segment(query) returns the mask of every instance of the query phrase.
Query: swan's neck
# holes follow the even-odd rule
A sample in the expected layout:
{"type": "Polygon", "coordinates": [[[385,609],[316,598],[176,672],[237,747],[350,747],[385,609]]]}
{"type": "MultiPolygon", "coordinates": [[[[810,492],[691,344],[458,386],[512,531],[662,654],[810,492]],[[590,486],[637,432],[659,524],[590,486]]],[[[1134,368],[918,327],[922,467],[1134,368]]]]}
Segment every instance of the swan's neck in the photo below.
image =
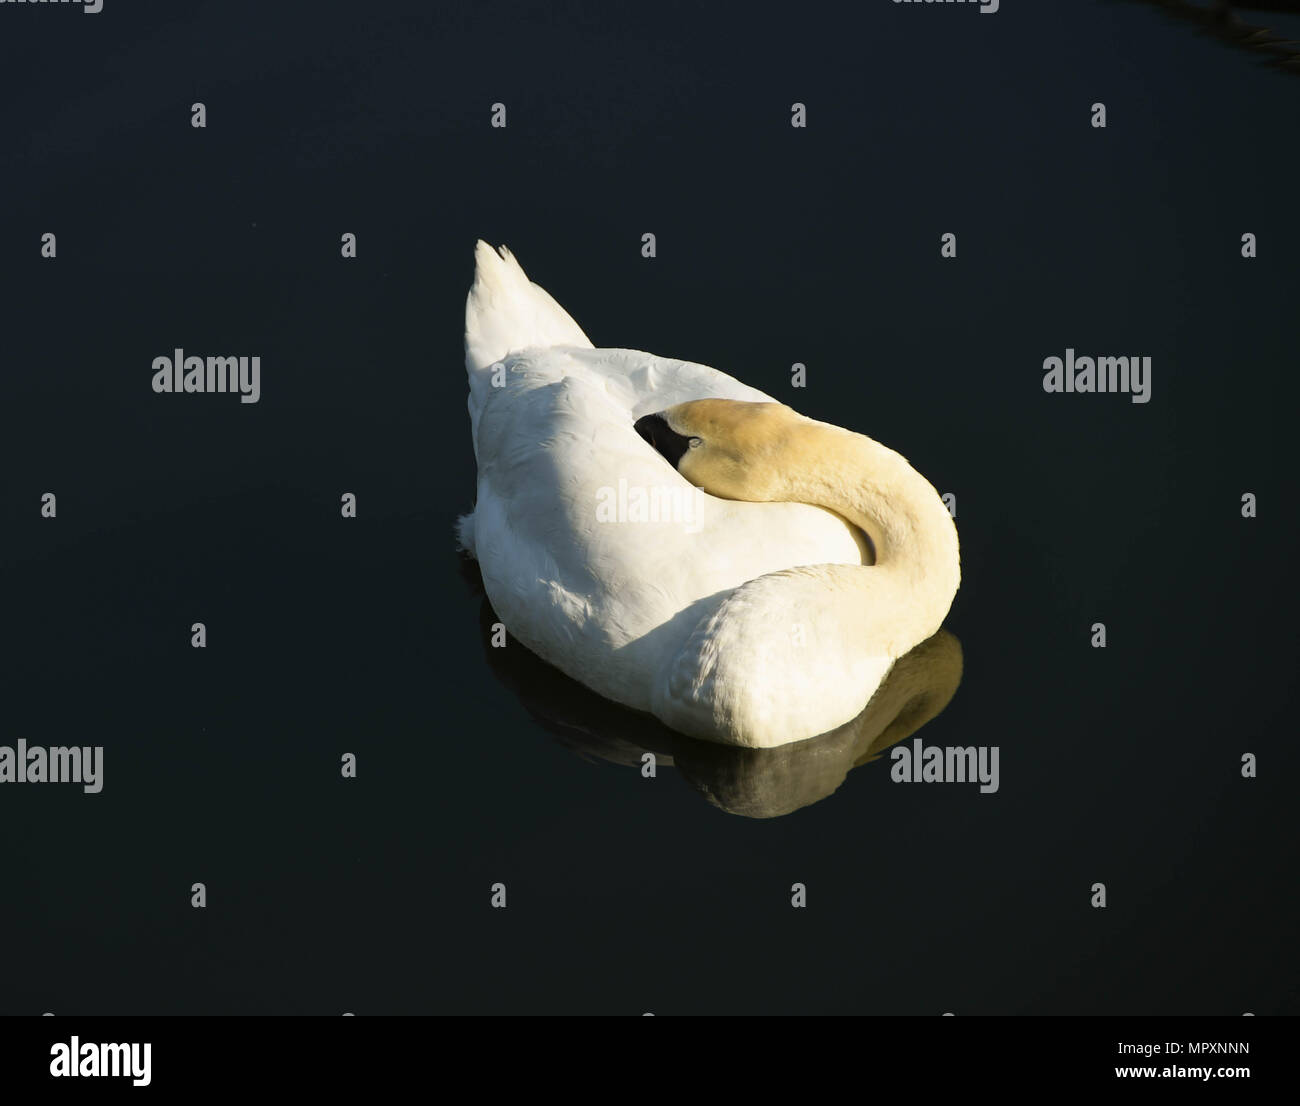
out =
{"type": "Polygon", "coordinates": [[[876,547],[876,565],[850,570],[854,584],[845,600],[852,604],[865,638],[895,642],[903,652],[938,630],[961,580],[957,532],[950,514],[934,487],[897,453],[864,436],[834,426],[810,420],[800,426],[793,454],[782,467],[783,492],[775,497],[816,504],[835,511],[866,532],[876,547]]]}

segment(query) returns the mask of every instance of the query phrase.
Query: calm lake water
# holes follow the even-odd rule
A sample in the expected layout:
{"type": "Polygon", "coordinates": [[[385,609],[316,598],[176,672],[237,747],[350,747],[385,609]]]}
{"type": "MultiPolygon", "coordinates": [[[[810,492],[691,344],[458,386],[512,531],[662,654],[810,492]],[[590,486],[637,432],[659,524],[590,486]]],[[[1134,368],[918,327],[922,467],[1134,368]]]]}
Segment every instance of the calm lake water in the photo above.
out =
{"type": "Polygon", "coordinates": [[[104,746],[104,787],[0,785],[0,933],[11,953],[0,1013],[411,1013],[446,1012],[1019,1014],[1297,1013],[1293,436],[1299,220],[1294,198],[1297,81],[1137,5],[943,10],[880,3],[846,20],[814,5],[726,21],[674,3],[633,18],[537,3],[513,18],[412,5],[313,5],[312,17],[232,1],[187,12],[145,4],[98,16],[34,8],[0,46],[0,68],[22,74],[24,95],[4,100],[3,327],[4,743],[104,746]],[[956,503],[964,570],[935,679],[961,678],[949,705],[916,734],[929,744],[999,748],[1000,789],[895,783],[863,730],[811,752],[723,755],[600,702],[519,651],[487,649],[488,609],[451,529],[475,497],[462,355],[463,309],[476,237],[507,243],[597,342],[705,362],[897,449],[956,503]],[[261,399],[151,393],[151,362],[175,350],[261,357],[261,399]],[[1066,353],[1152,357],[1152,399],[1043,392],[1042,362],[1066,353]],[[675,761],[647,780],[637,766],[645,748],[675,761]],[[958,260],[939,259],[943,232],[958,234],[958,260]],[[38,257],[44,232],[58,234],[58,261],[38,257]],[[207,130],[188,125],[192,102],[207,103],[207,130]],[[1240,258],[1242,233],[1258,235],[1258,259],[1240,258]],[[339,518],[342,493],[358,496],[358,518],[339,518]],[[808,366],[807,389],[788,388],[794,362],[808,366]],[[508,127],[488,127],[492,103],[507,104],[508,127]],[[357,260],[339,258],[343,233],[357,234],[357,260]],[[1094,101],[1108,104],[1107,129],[1089,126],[1094,101]],[[57,519],[39,517],[42,493],[57,494],[57,519]],[[807,104],[808,128],[788,125],[793,102],[807,104]],[[495,882],[508,886],[508,909],[489,908],[495,882]],[[206,623],[207,649],[189,647],[193,622],[206,623]],[[1258,496],[1258,518],[1241,518],[1242,493],[1258,496]]]}

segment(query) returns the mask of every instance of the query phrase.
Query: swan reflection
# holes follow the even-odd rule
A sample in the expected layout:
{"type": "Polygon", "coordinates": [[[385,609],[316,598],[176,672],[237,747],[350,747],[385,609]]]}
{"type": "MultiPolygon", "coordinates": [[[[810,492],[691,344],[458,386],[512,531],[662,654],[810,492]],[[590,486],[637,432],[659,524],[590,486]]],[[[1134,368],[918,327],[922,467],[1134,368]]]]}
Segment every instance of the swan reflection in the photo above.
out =
{"type": "MultiPolygon", "coordinates": [[[[494,675],[515,694],[536,721],[562,744],[579,754],[640,770],[644,753],[654,753],[658,767],[673,767],[712,804],[729,813],[752,818],[775,818],[822,800],[836,791],[851,770],[879,758],[884,750],[916,732],[945,709],[962,681],[963,657],[959,640],[943,628],[898,660],[861,714],[834,730],[811,739],[767,749],[748,749],[696,740],[674,732],[649,715],[632,711],[606,700],[559,672],[512,639],[506,649],[489,645],[497,618],[485,596],[479,609],[485,657],[494,675]]],[[[464,563],[468,579],[477,576],[470,562],[464,563]]]]}

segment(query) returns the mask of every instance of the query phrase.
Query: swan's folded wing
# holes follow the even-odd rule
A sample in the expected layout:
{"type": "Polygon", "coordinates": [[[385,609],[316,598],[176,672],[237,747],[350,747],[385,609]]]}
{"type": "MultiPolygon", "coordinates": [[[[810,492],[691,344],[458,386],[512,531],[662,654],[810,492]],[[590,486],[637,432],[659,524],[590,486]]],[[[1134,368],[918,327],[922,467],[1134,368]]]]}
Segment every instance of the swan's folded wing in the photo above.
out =
{"type": "Polygon", "coordinates": [[[700,617],[687,611],[758,576],[795,565],[829,562],[861,563],[862,549],[852,530],[836,514],[798,503],[746,503],[716,499],[695,488],[638,436],[627,404],[633,392],[648,406],[655,396],[697,386],[689,366],[681,373],[640,363],[624,381],[567,364],[583,352],[547,350],[510,357],[506,387],[490,390],[478,424],[479,484],[472,536],[488,595],[510,632],[531,649],[606,697],[648,710],[652,673],[700,617]]]}

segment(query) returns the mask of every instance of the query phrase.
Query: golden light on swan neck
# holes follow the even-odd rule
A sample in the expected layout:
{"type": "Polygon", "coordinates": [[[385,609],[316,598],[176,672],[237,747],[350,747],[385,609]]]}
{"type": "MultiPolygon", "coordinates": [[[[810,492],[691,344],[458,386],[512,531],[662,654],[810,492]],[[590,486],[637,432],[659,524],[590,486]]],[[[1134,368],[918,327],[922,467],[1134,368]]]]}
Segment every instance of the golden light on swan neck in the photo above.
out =
{"type": "Polygon", "coordinates": [[[707,399],[683,403],[660,413],[672,429],[692,441],[676,466],[684,477],[710,493],[725,498],[752,501],[788,500],[783,476],[792,463],[797,463],[799,450],[811,447],[810,441],[799,442],[803,423],[811,423],[783,404],[707,399]]]}
{"type": "Polygon", "coordinates": [[[889,568],[925,581],[926,592],[946,595],[944,610],[959,582],[959,560],[956,528],[935,488],[898,453],[860,434],[804,417],[783,404],[708,399],[683,403],[660,412],[671,428],[691,441],[676,466],[686,479],[717,497],[755,501],[795,501],[819,505],[838,512],[865,531],[876,546],[877,568],[889,568]]]}

